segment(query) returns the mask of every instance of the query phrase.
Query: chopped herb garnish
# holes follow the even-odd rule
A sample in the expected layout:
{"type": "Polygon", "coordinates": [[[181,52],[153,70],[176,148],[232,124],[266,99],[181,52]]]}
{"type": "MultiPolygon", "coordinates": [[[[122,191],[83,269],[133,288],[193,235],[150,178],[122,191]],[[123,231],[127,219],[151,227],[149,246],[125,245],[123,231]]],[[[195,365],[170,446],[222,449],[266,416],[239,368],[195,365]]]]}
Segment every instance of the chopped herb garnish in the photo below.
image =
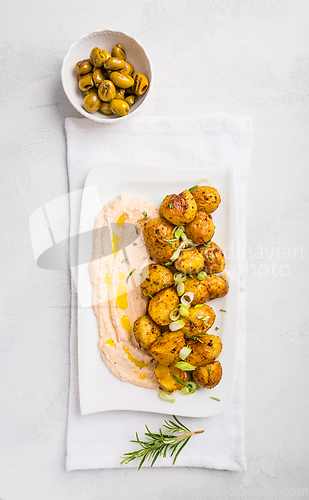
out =
{"type": "Polygon", "coordinates": [[[215,327],[216,332],[219,328],[218,325],[217,327],[215,327]]]}
{"type": "Polygon", "coordinates": [[[209,260],[212,261],[213,261],[213,259],[212,255],[208,255],[209,260]]]}
{"type": "Polygon", "coordinates": [[[162,263],[159,265],[165,266],[163,267],[170,268],[168,267],[172,264],[170,263],[162,263]]]}
{"type": "Polygon", "coordinates": [[[186,196],[185,199],[188,199],[189,197],[190,196],[186,196]]]}
{"type": "Polygon", "coordinates": [[[126,259],[124,259],[120,262],[123,263],[124,263],[128,260],[126,259]]]}
{"type": "Polygon", "coordinates": [[[190,193],[191,192],[200,186],[198,185],[196,185],[190,188],[189,189],[190,193]]]}
{"type": "Polygon", "coordinates": [[[210,374],[211,371],[209,367],[208,368],[208,373],[210,374]]]}
{"type": "Polygon", "coordinates": [[[135,270],[135,267],[129,274],[126,279],[126,283],[128,283],[129,278],[131,277],[135,270]]]}
{"type": "Polygon", "coordinates": [[[153,260],[152,256],[151,258],[150,256],[150,260],[153,260]]]}
{"type": "Polygon", "coordinates": [[[221,400],[215,397],[212,397],[210,396],[211,399],[218,401],[219,401],[221,400]]]}
{"type": "Polygon", "coordinates": [[[197,319],[202,319],[202,317],[203,316],[199,315],[198,314],[197,319]]]}
{"type": "Polygon", "coordinates": [[[166,288],[166,284],[164,284],[162,288],[166,288]]]}
{"type": "Polygon", "coordinates": [[[193,280],[194,276],[190,274],[189,276],[190,276],[193,280]]]}
{"type": "Polygon", "coordinates": [[[224,309],[220,309],[221,312],[226,312],[224,313],[228,312],[224,309]]]}
{"type": "Polygon", "coordinates": [[[137,246],[137,243],[135,242],[134,241],[133,246],[137,246]]]}
{"type": "Polygon", "coordinates": [[[216,229],[216,226],[214,226],[214,229],[216,229]]]}
{"type": "Polygon", "coordinates": [[[173,209],[173,204],[170,204],[168,205],[169,209],[173,209]]]}
{"type": "Polygon", "coordinates": [[[142,258],[146,260],[148,258],[145,256],[142,258]]]}
{"type": "Polygon", "coordinates": [[[152,300],[153,298],[152,294],[151,296],[150,294],[147,290],[146,292],[147,294],[152,300]]]}
{"type": "Polygon", "coordinates": [[[172,376],[177,382],[185,387],[188,387],[188,384],[187,384],[182,381],[175,375],[171,373],[172,376]]]}
{"type": "Polygon", "coordinates": [[[203,245],[207,248],[209,248],[211,244],[211,241],[207,242],[209,243],[207,243],[203,245]]]}
{"type": "Polygon", "coordinates": [[[193,307],[195,308],[199,308],[203,307],[203,304],[198,304],[193,307]]]}
{"type": "Polygon", "coordinates": [[[154,280],[154,284],[159,285],[159,282],[155,281],[154,280]]]}
{"type": "Polygon", "coordinates": [[[144,217],[147,217],[148,213],[147,215],[147,212],[144,211],[143,213],[144,217]]]}

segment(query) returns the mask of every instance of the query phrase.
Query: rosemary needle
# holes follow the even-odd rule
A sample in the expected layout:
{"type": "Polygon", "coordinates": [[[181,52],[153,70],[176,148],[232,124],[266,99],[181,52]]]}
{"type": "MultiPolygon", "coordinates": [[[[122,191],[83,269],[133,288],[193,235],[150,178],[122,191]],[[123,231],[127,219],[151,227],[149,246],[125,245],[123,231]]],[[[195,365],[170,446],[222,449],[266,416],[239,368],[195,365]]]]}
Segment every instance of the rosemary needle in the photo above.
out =
{"type": "Polygon", "coordinates": [[[141,448],[132,452],[126,453],[122,457],[121,465],[126,464],[136,459],[141,459],[138,468],[139,471],[146,459],[151,462],[151,468],[159,456],[166,457],[169,450],[170,456],[174,456],[173,465],[174,465],[178,456],[193,435],[196,434],[203,433],[205,430],[191,431],[173,415],[174,421],[170,420],[165,422],[163,426],[168,431],[163,431],[160,428],[158,433],[152,433],[149,429],[147,425],[145,425],[147,431],[145,434],[145,439],[143,442],[136,432],[136,440],[131,440],[130,442],[138,443],[141,448]],[[179,435],[178,433],[184,433],[179,435]]]}

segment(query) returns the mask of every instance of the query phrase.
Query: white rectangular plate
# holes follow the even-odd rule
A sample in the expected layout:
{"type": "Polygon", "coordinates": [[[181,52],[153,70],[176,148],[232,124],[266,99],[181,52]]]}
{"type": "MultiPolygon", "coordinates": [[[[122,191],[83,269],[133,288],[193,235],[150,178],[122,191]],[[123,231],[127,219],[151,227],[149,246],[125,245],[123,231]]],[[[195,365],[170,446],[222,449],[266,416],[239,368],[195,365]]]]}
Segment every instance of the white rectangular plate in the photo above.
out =
{"type": "Polygon", "coordinates": [[[237,234],[237,220],[234,170],[232,166],[228,166],[209,169],[172,169],[133,163],[105,162],[94,166],[88,175],[85,183],[81,211],[80,234],[88,230],[89,238],[79,238],[79,254],[82,258],[78,267],[78,352],[80,405],[82,414],[113,410],[133,410],[175,414],[180,416],[203,417],[215,415],[220,412],[227,406],[232,394],[235,370],[238,317],[237,234]],[[203,178],[207,178],[213,186],[217,188],[221,196],[222,202],[212,216],[216,227],[214,241],[225,251],[226,267],[230,289],[228,295],[223,298],[214,300],[209,303],[216,313],[216,322],[209,332],[221,336],[223,348],[219,358],[223,368],[223,376],[221,382],[213,390],[201,389],[194,394],[186,396],[176,393],[176,402],[172,403],[161,400],[157,391],[138,387],[119,380],[110,372],[101,358],[97,344],[99,334],[97,321],[91,306],[91,296],[92,286],[89,274],[89,264],[92,254],[92,241],[91,232],[94,227],[94,220],[104,204],[124,193],[138,196],[158,206],[167,194],[178,193],[195,185],[203,178]],[[212,400],[210,396],[221,400],[212,400]],[[220,329],[215,331],[216,325],[220,329]],[[226,313],[219,310],[224,309],[226,313]]]}

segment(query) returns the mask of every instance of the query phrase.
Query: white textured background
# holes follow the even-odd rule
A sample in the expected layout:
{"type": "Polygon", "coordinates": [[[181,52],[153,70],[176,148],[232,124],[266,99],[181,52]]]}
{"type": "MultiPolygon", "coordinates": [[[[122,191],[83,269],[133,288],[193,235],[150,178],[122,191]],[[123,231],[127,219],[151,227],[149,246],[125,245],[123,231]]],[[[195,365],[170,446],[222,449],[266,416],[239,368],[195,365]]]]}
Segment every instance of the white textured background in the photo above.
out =
{"type": "Polygon", "coordinates": [[[0,500],[85,500],[134,499],[153,500],[294,498],[309,497],[308,456],[308,287],[309,113],[309,2],[305,0],[138,0],[98,1],[64,0],[12,0],[2,3],[0,22],[1,56],[1,135],[1,286],[0,393],[0,500]],[[65,446],[69,365],[69,275],[65,272],[47,272],[37,267],[33,257],[28,228],[29,215],[44,203],[67,192],[66,150],[64,130],[64,117],[79,116],[66,99],[60,81],[61,62],[69,46],[77,37],[92,30],[110,28],[122,30],[138,37],[146,47],[153,62],[155,83],[143,115],[193,115],[218,111],[253,115],[254,138],[248,194],[247,232],[249,252],[247,286],[246,449],[248,464],[247,473],[192,469],[145,470],[65,471],[65,446]],[[288,250],[303,247],[303,257],[289,258],[288,250]]]}

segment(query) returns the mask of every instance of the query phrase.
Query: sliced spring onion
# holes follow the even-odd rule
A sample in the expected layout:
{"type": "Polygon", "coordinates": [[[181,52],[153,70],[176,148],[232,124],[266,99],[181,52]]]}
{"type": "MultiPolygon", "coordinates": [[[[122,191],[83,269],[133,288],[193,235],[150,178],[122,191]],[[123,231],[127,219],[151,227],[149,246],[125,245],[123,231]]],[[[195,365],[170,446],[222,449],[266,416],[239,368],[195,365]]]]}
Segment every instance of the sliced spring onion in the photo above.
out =
{"type": "Polygon", "coordinates": [[[199,308],[203,307],[203,304],[198,304],[193,307],[195,308],[199,308]]]}
{"type": "Polygon", "coordinates": [[[147,295],[152,299],[153,299],[153,296],[147,291],[146,290],[147,295]]]}
{"type": "Polygon", "coordinates": [[[169,324],[169,327],[170,331],[176,331],[182,329],[184,325],[184,321],[183,319],[179,319],[169,324]]]}
{"type": "Polygon", "coordinates": [[[198,182],[199,186],[202,185],[207,186],[211,186],[211,182],[208,180],[210,179],[204,178],[202,179],[198,182]]]}
{"type": "Polygon", "coordinates": [[[178,296],[180,296],[184,293],[185,289],[185,287],[184,283],[180,283],[176,286],[178,287],[176,288],[178,296]]]}
{"type": "Polygon", "coordinates": [[[192,292],[186,292],[181,298],[181,303],[186,307],[188,307],[190,305],[194,298],[194,293],[192,292]]]}
{"type": "Polygon", "coordinates": [[[178,309],[176,307],[170,314],[169,316],[172,322],[173,321],[177,321],[179,319],[180,315],[180,313],[178,309]]]}
{"type": "MultiPolygon", "coordinates": [[[[182,242],[178,248],[174,253],[171,258],[171,262],[173,262],[178,258],[180,254],[183,249],[191,247],[195,247],[199,245],[199,243],[195,243],[191,240],[186,237],[187,238],[183,241],[182,242]]],[[[171,240],[166,240],[169,241],[173,241],[171,240]]]]}
{"type": "Polygon", "coordinates": [[[207,277],[207,273],[205,271],[201,271],[197,276],[197,277],[199,280],[203,280],[207,277]]]}
{"type": "Polygon", "coordinates": [[[219,401],[221,400],[215,397],[211,397],[210,395],[210,399],[217,400],[215,401],[219,401]]]}
{"type": "Polygon", "coordinates": [[[147,212],[145,210],[143,213],[144,217],[147,217],[147,212]]]}
{"type": "Polygon", "coordinates": [[[182,273],[175,273],[174,276],[175,283],[177,284],[185,282],[187,278],[186,274],[182,273]]]}
{"type": "Polygon", "coordinates": [[[186,346],[182,348],[179,354],[179,356],[181,360],[185,360],[187,356],[191,353],[192,349],[187,346],[186,346]]]}
{"type": "Polygon", "coordinates": [[[172,402],[170,403],[175,403],[176,399],[175,395],[171,393],[164,391],[160,391],[159,394],[159,396],[162,400],[172,402]]]}
{"type": "Polygon", "coordinates": [[[188,239],[185,233],[182,233],[181,236],[182,241],[184,242],[188,240],[188,239]]]}
{"type": "Polygon", "coordinates": [[[199,315],[198,314],[197,319],[202,319],[202,317],[203,316],[199,315]]]}
{"type": "Polygon", "coordinates": [[[184,232],[184,226],[180,226],[176,227],[176,228],[174,233],[175,237],[179,239],[184,232]]]}
{"type": "Polygon", "coordinates": [[[226,312],[224,313],[228,312],[224,309],[220,309],[221,312],[226,312]]]}
{"type": "Polygon", "coordinates": [[[205,316],[205,318],[203,318],[203,320],[205,323],[209,323],[208,322],[210,318],[210,316],[205,316]]]}
{"type": "Polygon", "coordinates": [[[190,193],[191,192],[199,187],[199,185],[196,185],[190,188],[189,189],[190,193]]]}
{"type": "Polygon", "coordinates": [[[185,387],[186,387],[188,386],[189,385],[179,379],[177,376],[172,373],[171,372],[171,376],[181,385],[185,387]]]}
{"type": "Polygon", "coordinates": [[[171,204],[168,205],[169,209],[173,209],[173,205],[171,204]]]}
{"type": "Polygon", "coordinates": [[[179,310],[180,315],[185,318],[187,318],[189,316],[189,312],[187,308],[182,305],[180,305],[179,310]]]}
{"type": "Polygon", "coordinates": [[[211,241],[207,242],[209,243],[207,243],[203,245],[207,248],[209,248],[211,244],[211,241]]]}
{"type": "Polygon", "coordinates": [[[208,374],[210,374],[211,370],[208,366],[208,374]]]}
{"type": "Polygon", "coordinates": [[[194,394],[199,388],[199,387],[195,382],[191,381],[189,382],[188,382],[186,387],[185,387],[179,392],[184,395],[194,394]]]}
{"type": "Polygon", "coordinates": [[[216,332],[219,328],[218,325],[217,327],[215,327],[216,332]]]}
{"type": "Polygon", "coordinates": [[[197,367],[187,362],[183,361],[179,361],[177,362],[176,362],[175,366],[183,371],[192,371],[196,369],[197,367]]]}
{"type": "Polygon", "coordinates": [[[213,259],[212,255],[208,255],[208,259],[211,261],[213,261],[213,259]]]}
{"type": "Polygon", "coordinates": [[[155,281],[154,280],[154,284],[159,285],[159,282],[155,281]]]}
{"type": "Polygon", "coordinates": [[[194,394],[195,391],[192,390],[187,387],[185,387],[179,391],[182,395],[187,395],[194,394]]]}

